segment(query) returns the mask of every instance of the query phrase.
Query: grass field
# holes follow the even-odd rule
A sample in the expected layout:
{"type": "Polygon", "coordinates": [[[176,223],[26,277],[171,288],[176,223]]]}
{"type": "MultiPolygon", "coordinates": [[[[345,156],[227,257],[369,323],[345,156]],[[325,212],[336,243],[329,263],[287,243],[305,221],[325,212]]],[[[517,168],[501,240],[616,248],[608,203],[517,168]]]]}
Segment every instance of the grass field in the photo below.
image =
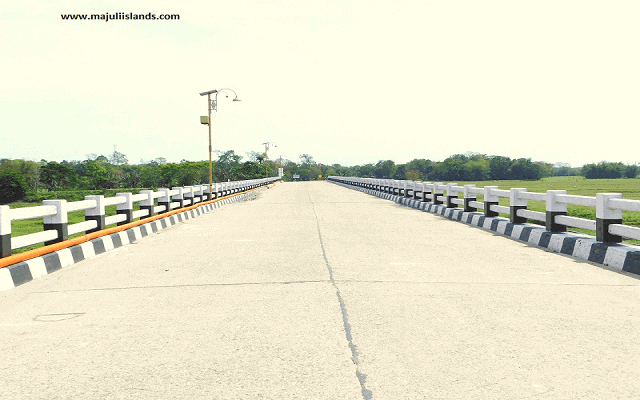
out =
{"type": "MultiPolygon", "coordinates": [[[[497,186],[501,189],[520,188],[526,188],[530,192],[544,193],[548,190],[566,190],[568,194],[588,196],[593,196],[597,193],[622,193],[624,198],[640,200],[640,179],[598,179],[588,180],[581,177],[551,177],[536,181],[520,181],[516,180],[457,182],[461,186],[465,184],[475,184],[479,187],[490,186],[497,186]]],[[[42,219],[32,219],[34,220],[16,221],[12,222],[12,237],[43,231],[42,219]]],[[[590,207],[569,205],[567,213],[571,216],[594,220],[596,219],[595,208],[590,207]]],[[[640,226],[640,213],[630,212],[623,212],[623,219],[625,225],[640,226]]],[[[84,221],[84,211],[69,212],[69,224],[77,223],[84,221]]],[[[534,201],[529,201],[528,206],[529,210],[544,212],[545,208],[544,202],[534,201]]],[[[32,203],[17,202],[9,204],[11,208],[27,207],[41,205],[41,203],[32,203]]],[[[14,250],[14,254],[44,246],[41,244],[14,250]]],[[[108,206],[105,215],[110,216],[116,214],[116,206],[108,206]]],[[[500,198],[500,205],[509,206],[509,198],[500,198]]],[[[570,230],[595,235],[595,232],[572,228],[570,230]]],[[[136,194],[140,189],[130,190],[136,194]]],[[[138,203],[135,203],[135,210],[139,209],[138,203]]],[[[482,196],[478,196],[478,201],[483,201],[482,196]]],[[[632,243],[640,243],[639,241],[628,241],[632,243]]],[[[77,234],[70,237],[81,236],[77,234]]]]}

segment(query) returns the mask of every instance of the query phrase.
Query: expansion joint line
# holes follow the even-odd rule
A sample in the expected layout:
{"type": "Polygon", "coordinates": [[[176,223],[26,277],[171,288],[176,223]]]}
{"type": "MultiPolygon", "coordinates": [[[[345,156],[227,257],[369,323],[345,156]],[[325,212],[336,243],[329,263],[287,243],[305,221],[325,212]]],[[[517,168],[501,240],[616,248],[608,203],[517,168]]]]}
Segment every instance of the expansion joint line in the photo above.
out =
{"type": "Polygon", "coordinates": [[[371,400],[372,396],[372,392],[365,387],[366,379],[366,375],[361,372],[357,348],[353,341],[350,324],[346,307],[340,291],[334,279],[333,271],[327,257],[323,242],[322,235],[320,229],[319,220],[312,200],[309,191],[308,193],[316,221],[318,235],[323,256],[329,275],[331,283],[335,289],[337,298],[341,309],[344,329],[346,338],[352,355],[352,361],[356,368],[356,375],[359,382],[364,400],[371,400]]]}

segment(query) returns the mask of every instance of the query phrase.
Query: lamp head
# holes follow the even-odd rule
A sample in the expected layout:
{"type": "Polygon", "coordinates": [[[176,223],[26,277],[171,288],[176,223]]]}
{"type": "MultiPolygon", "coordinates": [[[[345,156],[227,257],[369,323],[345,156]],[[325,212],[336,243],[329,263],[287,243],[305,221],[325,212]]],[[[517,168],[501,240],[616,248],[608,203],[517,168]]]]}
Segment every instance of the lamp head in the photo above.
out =
{"type": "Polygon", "coordinates": [[[202,96],[210,94],[213,94],[218,92],[218,90],[214,90],[216,89],[213,90],[200,93],[201,97],[202,96]]]}
{"type": "Polygon", "coordinates": [[[236,101],[240,102],[238,101],[242,101],[236,97],[238,96],[236,96],[233,100],[234,102],[236,101]]]}

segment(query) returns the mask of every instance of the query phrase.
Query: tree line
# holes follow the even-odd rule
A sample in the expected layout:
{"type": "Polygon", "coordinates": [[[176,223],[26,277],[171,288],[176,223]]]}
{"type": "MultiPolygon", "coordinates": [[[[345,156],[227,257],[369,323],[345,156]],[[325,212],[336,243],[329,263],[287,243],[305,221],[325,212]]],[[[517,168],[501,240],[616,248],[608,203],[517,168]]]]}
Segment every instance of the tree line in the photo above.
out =
{"type": "MultiPolygon", "coordinates": [[[[259,178],[277,175],[278,168],[283,168],[285,181],[326,179],[330,175],[387,179],[435,181],[535,180],[550,176],[583,176],[588,179],[609,178],[634,178],[638,176],[638,166],[620,163],[604,162],[573,168],[567,163],[549,163],[533,161],[529,158],[512,159],[508,157],[471,153],[453,155],[440,162],[427,159],[416,159],[404,164],[397,164],[391,160],[381,160],[374,164],[343,166],[339,164],[327,165],[315,162],[310,154],[301,154],[297,162],[283,159],[269,161],[262,152],[248,152],[248,161],[231,150],[218,153],[218,160],[213,163],[213,182],[259,178]]],[[[160,187],[188,186],[209,183],[209,161],[183,161],[171,164],[161,157],[147,161],[141,160],[139,164],[130,164],[125,154],[115,151],[109,156],[90,154],[85,160],[56,162],[44,160],[37,162],[18,159],[0,159],[0,204],[18,200],[39,201],[52,196],[52,192],[70,190],[96,190],[134,188],[156,189],[160,187]]]]}
{"type": "MultiPolygon", "coordinates": [[[[161,157],[147,161],[141,160],[140,164],[130,164],[124,154],[115,151],[109,156],[91,154],[83,161],[66,161],[59,162],[43,160],[38,162],[19,159],[0,159],[0,204],[21,200],[36,201],[51,197],[50,192],[77,190],[97,190],[127,188],[137,188],[156,189],[160,187],[188,186],[209,183],[209,161],[191,161],[183,160],[178,163],[170,163],[161,157]]],[[[249,160],[242,162],[243,157],[233,151],[219,152],[217,161],[213,163],[213,182],[262,178],[278,174],[272,163],[266,163],[262,153],[249,153],[249,160]]]]}
{"type": "Polygon", "coordinates": [[[300,163],[295,163],[285,159],[283,163],[286,179],[291,180],[294,174],[299,175],[301,180],[308,180],[319,179],[320,174],[324,177],[329,175],[363,177],[385,179],[436,181],[450,181],[517,180],[537,180],[551,176],[584,176],[588,179],[599,178],[634,178],[638,176],[638,167],[634,165],[625,165],[621,163],[602,162],[597,164],[588,164],[582,167],[572,168],[568,163],[559,163],[555,164],[533,161],[529,158],[522,158],[512,159],[508,157],[473,153],[453,155],[440,162],[424,159],[416,159],[404,164],[397,164],[391,160],[381,160],[376,163],[350,166],[316,164],[311,156],[306,154],[300,156],[300,163]]]}

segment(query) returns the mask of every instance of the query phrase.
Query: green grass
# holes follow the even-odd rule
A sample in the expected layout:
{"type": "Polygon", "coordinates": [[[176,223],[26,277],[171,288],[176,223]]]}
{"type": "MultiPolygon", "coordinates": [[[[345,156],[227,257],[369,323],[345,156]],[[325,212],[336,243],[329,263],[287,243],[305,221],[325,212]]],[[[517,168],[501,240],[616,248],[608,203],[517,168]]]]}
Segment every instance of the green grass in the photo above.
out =
{"type": "MultiPolygon", "coordinates": [[[[548,190],[566,190],[569,195],[594,196],[598,193],[622,193],[624,199],[631,199],[640,200],[640,179],[587,179],[574,176],[570,177],[551,177],[536,181],[507,180],[499,181],[482,181],[456,182],[461,186],[468,184],[474,184],[478,187],[491,186],[497,186],[501,189],[507,190],[511,188],[526,188],[528,192],[544,193],[548,190]]],[[[593,220],[597,219],[595,207],[591,207],[576,205],[568,205],[567,212],[569,216],[593,220]]],[[[623,224],[633,226],[640,226],[640,213],[635,212],[623,211],[623,224]]],[[[534,211],[545,212],[545,203],[541,201],[529,201],[527,209],[534,211]]],[[[595,236],[595,232],[576,228],[569,228],[570,230],[595,236]]],[[[500,205],[509,206],[509,198],[500,198],[500,205]]],[[[640,243],[636,240],[628,240],[629,243],[640,243]]],[[[483,196],[478,195],[478,201],[483,201],[483,196]]],[[[539,222],[531,220],[528,222],[540,224],[539,222]]],[[[508,218],[508,215],[501,214],[500,215],[508,218]]]]}

